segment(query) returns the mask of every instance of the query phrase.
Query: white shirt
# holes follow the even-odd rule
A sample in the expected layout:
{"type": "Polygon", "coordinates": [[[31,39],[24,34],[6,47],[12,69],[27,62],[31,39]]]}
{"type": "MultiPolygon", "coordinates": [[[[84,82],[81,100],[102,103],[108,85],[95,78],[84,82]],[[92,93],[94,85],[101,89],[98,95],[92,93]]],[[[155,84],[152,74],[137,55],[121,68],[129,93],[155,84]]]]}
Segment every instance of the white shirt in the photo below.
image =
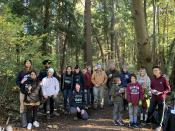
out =
{"type": "Polygon", "coordinates": [[[41,84],[43,95],[46,96],[51,96],[55,94],[59,94],[58,93],[60,89],[58,80],[54,77],[48,78],[49,77],[45,77],[45,79],[44,77],[41,84]]]}

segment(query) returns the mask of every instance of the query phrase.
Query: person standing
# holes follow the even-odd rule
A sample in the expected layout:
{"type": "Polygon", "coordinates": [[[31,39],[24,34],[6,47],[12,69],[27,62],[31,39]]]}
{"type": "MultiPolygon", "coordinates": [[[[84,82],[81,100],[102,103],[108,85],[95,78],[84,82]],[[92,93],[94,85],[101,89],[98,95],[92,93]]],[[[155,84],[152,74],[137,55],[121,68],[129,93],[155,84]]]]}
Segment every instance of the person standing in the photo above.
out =
{"type": "Polygon", "coordinates": [[[69,110],[69,98],[72,92],[73,88],[73,79],[72,68],[71,66],[67,66],[66,69],[66,71],[62,74],[61,79],[61,90],[63,91],[64,101],[64,108],[66,114],[69,110]]]}
{"type": "Polygon", "coordinates": [[[20,89],[20,93],[19,97],[20,101],[20,111],[21,125],[22,127],[26,127],[27,126],[26,117],[24,102],[25,94],[26,93],[24,88],[23,87],[24,82],[30,77],[30,72],[32,69],[32,61],[30,60],[25,60],[24,63],[24,69],[18,73],[16,80],[16,84],[20,89]]]}
{"type": "Polygon", "coordinates": [[[157,131],[161,131],[162,125],[164,119],[165,105],[165,100],[168,94],[171,90],[169,83],[167,80],[162,74],[159,66],[154,66],[153,69],[153,73],[154,77],[151,80],[151,91],[152,95],[150,105],[148,112],[148,116],[147,123],[150,123],[152,119],[153,115],[154,112],[157,106],[158,106],[158,119],[157,126],[155,130],[157,131]]]}
{"type": "Polygon", "coordinates": [[[138,110],[138,106],[142,105],[143,95],[143,90],[141,86],[137,81],[137,78],[135,74],[131,74],[131,83],[129,83],[126,90],[127,96],[128,105],[129,109],[129,121],[130,119],[129,127],[133,127],[137,128],[138,127],[137,123],[138,125],[137,120],[138,110]]]}
{"type": "Polygon", "coordinates": [[[144,96],[141,107],[140,108],[140,118],[141,122],[145,123],[147,119],[147,115],[148,107],[148,105],[149,107],[148,102],[150,98],[151,93],[150,90],[151,92],[150,87],[150,79],[147,74],[146,71],[147,70],[143,67],[141,67],[139,71],[139,75],[137,76],[137,80],[138,82],[142,87],[144,94],[144,96]]]}
{"type": "Polygon", "coordinates": [[[85,87],[84,88],[85,102],[87,107],[90,107],[88,106],[93,105],[93,85],[91,81],[91,79],[92,75],[90,70],[88,70],[88,67],[86,67],[83,69],[84,83],[85,87]]]}
{"type": "MultiPolygon", "coordinates": [[[[131,75],[128,70],[128,66],[127,65],[123,65],[120,75],[121,80],[122,84],[122,85],[125,89],[126,92],[126,88],[127,86],[130,82],[130,77],[131,75]]],[[[124,110],[126,110],[128,106],[128,103],[126,97],[126,93],[124,93],[125,96],[123,100],[124,102],[124,110]]]]}
{"type": "Polygon", "coordinates": [[[47,115],[47,116],[50,120],[50,116],[51,117],[54,115],[58,115],[54,113],[54,102],[57,97],[58,94],[60,89],[59,87],[59,83],[57,79],[53,76],[54,72],[54,69],[53,68],[49,68],[48,71],[48,73],[47,77],[43,78],[41,83],[42,91],[43,95],[45,99],[44,107],[44,111],[47,115]],[[50,108],[48,111],[47,107],[49,106],[47,106],[49,103],[50,108]],[[49,114],[48,112],[49,110],[49,114]]]}
{"type": "Polygon", "coordinates": [[[23,85],[23,89],[24,89],[26,93],[25,94],[24,104],[26,107],[26,111],[27,121],[28,125],[27,123],[27,129],[31,130],[32,128],[32,126],[37,127],[39,127],[39,122],[37,120],[37,110],[40,104],[41,94],[41,92],[39,82],[37,78],[37,74],[35,70],[32,70],[30,74],[30,77],[25,81],[23,85]]]}
{"type": "Polygon", "coordinates": [[[84,88],[84,82],[83,73],[81,71],[79,66],[77,64],[74,69],[73,78],[73,87],[75,87],[76,83],[79,83],[80,85],[80,89],[83,90],[84,88]]]}
{"type": "Polygon", "coordinates": [[[120,77],[116,77],[115,76],[114,81],[111,91],[112,98],[114,106],[113,109],[113,116],[114,124],[118,126],[123,126],[124,124],[123,119],[122,121],[123,107],[123,97],[122,93],[124,93],[124,89],[121,84],[121,80],[120,77]]]}
{"type": "Polygon", "coordinates": [[[103,108],[104,104],[104,90],[107,80],[107,76],[105,72],[106,71],[103,71],[101,66],[99,63],[96,67],[96,69],[94,73],[93,72],[91,80],[94,85],[93,91],[94,93],[94,109],[97,109],[98,105],[98,102],[100,102],[99,105],[100,103],[100,108],[103,108]]]}
{"type": "Polygon", "coordinates": [[[119,72],[116,70],[115,65],[116,64],[111,64],[109,69],[106,73],[108,77],[107,83],[108,91],[108,104],[111,105],[112,105],[112,100],[111,97],[112,99],[111,94],[111,89],[113,85],[113,80],[114,78],[119,76],[119,72]]]}

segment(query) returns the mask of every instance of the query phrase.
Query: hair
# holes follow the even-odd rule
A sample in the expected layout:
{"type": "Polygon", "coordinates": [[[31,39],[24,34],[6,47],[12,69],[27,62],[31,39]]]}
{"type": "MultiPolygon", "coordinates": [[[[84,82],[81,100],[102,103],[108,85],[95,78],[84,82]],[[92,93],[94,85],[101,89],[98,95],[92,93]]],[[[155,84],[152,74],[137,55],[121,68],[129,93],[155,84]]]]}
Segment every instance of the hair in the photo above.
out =
{"type": "Polygon", "coordinates": [[[65,73],[67,74],[67,69],[70,68],[71,68],[71,75],[72,73],[72,67],[71,66],[67,66],[66,69],[65,73]]]}
{"type": "Polygon", "coordinates": [[[117,76],[113,78],[113,82],[115,83],[117,79],[121,80],[122,79],[118,76],[117,76]]]}
{"type": "Polygon", "coordinates": [[[26,59],[24,62],[24,66],[27,62],[30,62],[32,66],[32,61],[30,59],[26,59]]]}
{"type": "Polygon", "coordinates": [[[37,77],[37,73],[36,70],[32,69],[30,72],[30,75],[33,71],[36,75],[37,77]]]}
{"type": "Polygon", "coordinates": [[[134,74],[131,74],[130,78],[131,80],[131,77],[135,77],[136,80],[137,78],[136,74],[132,73],[134,74]]]}
{"type": "Polygon", "coordinates": [[[155,69],[156,68],[160,70],[160,67],[158,66],[153,66],[152,69],[155,69]]]}

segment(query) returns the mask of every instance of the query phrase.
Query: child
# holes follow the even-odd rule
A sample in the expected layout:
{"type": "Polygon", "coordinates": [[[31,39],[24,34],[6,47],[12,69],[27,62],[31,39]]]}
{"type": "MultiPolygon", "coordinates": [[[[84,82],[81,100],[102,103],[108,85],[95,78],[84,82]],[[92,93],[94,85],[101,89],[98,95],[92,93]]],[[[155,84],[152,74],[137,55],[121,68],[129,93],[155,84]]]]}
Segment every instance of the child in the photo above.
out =
{"type": "Polygon", "coordinates": [[[111,91],[112,98],[114,106],[113,110],[113,114],[114,124],[116,125],[123,126],[124,124],[122,120],[122,117],[123,105],[124,107],[123,103],[123,99],[122,94],[124,93],[124,89],[121,84],[121,80],[120,77],[116,77],[115,79],[114,77],[114,81],[111,91]]]}
{"type": "Polygon", "coordinates": [[[26,111],[27,120],[28,126],[27,124],[27,129],[31,130],[32,128],[32,124],[35,127],[39,127],[39,122],[37,122],[37,111],[38,107],[40,104],[40,93],[41,95],[40,90],[39,81],[37,80],[37,76],[35,71],[33,71],[35,70],[31,71],[30,76],[24,83],[24,88],[26,93],[25,94],[24,105],[26,105],[27,113],[26,111]]]}
{"type": "Polygon", "coordinates": [[[138,109],[138,105],[141,105],[142,103],[143,95],[143,91],[141,86],[137,81],[136,82],[137,78],[135,74],[132,74],[131,77],[131,82],[132,83],[128,84],[127,88],[126,92],[127,90],[127,98],[129,110],[129,118],[130,120],[129,127],[133,127],[137,128],[138,127],[137,124],[137,119],[138,109]]]}
{"type": "Polygon", "coordinates": [[[77,117],[74,117],[74,120],[78,120],[76,119],[81,118],[84,120],[87,120],[88,118],[88,114],[85,109],[84,95],[82,90],[80,90],[80,84],[76,83],[78,84],[75,84],[75,89],[71,95],[70,98],[70,113],[74,115],[75,114],[77,114],[77,117]]]}

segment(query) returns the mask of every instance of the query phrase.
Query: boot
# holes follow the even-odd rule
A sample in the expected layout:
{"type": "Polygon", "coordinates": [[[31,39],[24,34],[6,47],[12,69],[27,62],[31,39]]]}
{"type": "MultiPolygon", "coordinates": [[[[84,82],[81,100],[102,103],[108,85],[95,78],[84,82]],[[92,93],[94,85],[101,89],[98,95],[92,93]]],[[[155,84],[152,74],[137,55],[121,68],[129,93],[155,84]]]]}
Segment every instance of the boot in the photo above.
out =
{"type": "Polygon", "coordinates": [[[21,121],[21,125],[24,129],[25,128],[27,127],[27,123],[26,112],[24,112],[20,114],[21,121]]]}

